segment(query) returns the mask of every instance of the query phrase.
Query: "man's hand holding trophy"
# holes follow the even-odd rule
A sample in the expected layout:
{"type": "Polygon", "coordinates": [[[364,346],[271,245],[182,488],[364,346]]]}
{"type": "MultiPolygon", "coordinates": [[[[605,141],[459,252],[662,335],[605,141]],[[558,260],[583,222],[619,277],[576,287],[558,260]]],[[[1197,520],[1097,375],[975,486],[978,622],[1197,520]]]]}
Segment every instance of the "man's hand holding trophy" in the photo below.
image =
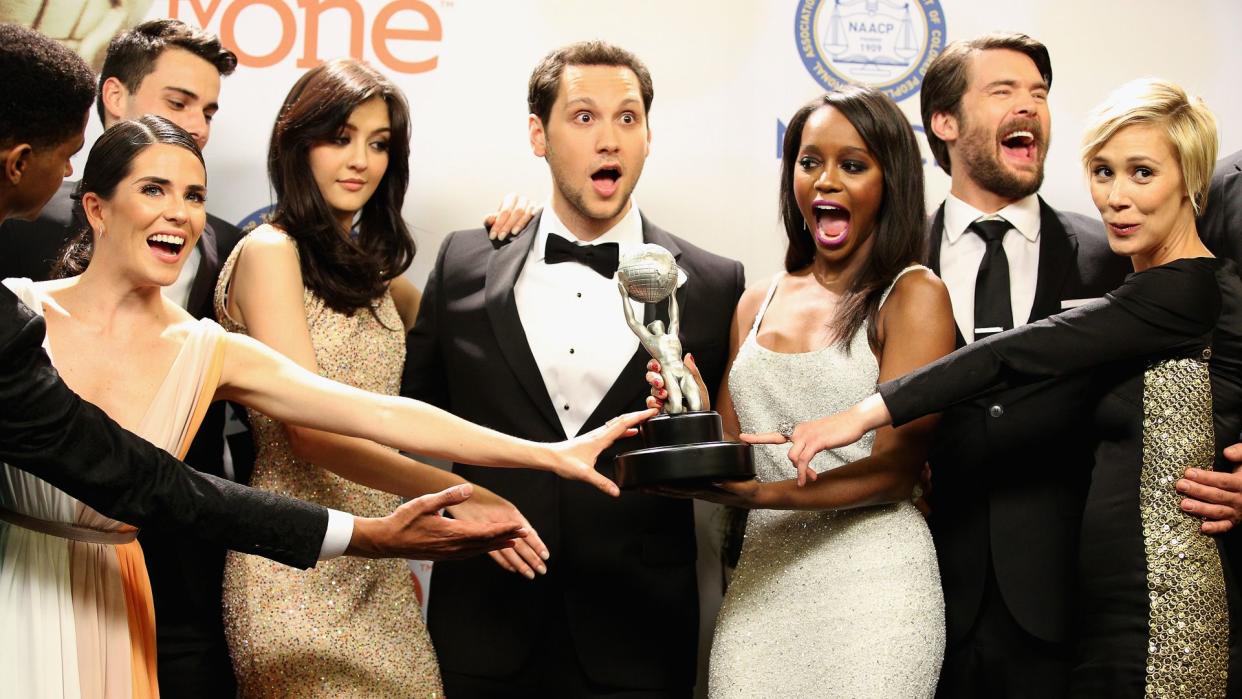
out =
{"type": "Polygon", "coordinates": [[[698,383],[683,361],[683,349],[679,338],[680,316],[676,295],[680,271],[671,253],[658,245],[644,244],[620,258],[617,274],[626,321],[649,354],[659,362],[664,385],[668,393],[663,412],[639,426],[644,448],[619,455],[616,461],[616,479],[621,488],[651,487],[689,481],[745,480],[755,477],[750,445],[724,441],[720,415],[703,409],[704,403],[698,383]],[[645,325],[636,318],[630,298],[645,303],[656,304],[668,301],[668,325],[659,319],[645,325]]]}

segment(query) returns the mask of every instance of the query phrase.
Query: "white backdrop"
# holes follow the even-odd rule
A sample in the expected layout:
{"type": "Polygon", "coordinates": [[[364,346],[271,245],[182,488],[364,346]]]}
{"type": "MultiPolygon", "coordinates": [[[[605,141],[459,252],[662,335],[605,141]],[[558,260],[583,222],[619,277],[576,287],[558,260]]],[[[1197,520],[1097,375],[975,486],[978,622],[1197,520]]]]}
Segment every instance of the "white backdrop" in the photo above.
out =
{"type": "MultiPolygon", "coordinates": [[[[743,261],[753,283],[779,268],[784,243],[776,209],[778,120],[787,119],[803,102],[825,91],[800,60],[794,18],[803,4],[821,5],[813,0],[632,0],[622,3],[550,0],[346,0],[322,14],[311,60],[350,53],[350,27],[361,34],[362,56],[384,71],[407,93],[413,111],[412,180],[405,211],[421,250],[409,274],[418,285],[425,280],[440,240],[451,230],[472,226],[510,190],[543,199],[551,191],[545,165],[530,154],[526,132],[525,89],[530,70],[551,47],[586,38],[603,38],[631,49],[649,65],[656,87],[651,119],[654,145],[635,195],[645,213],[665,228],[707,248],[743,261]],[[400,72],[377,60],[375,20],[388,9],[388,28],[439,31],[440,40],[389,40],[386,44],[397,61],[436,63],[421,73],[400,72]]],[[[1223,154],[1242,148],[1242,96],[1237,75],[1242,66],[1242,3],[1220,0],[1171,3],[1161,0],[1044,0],[1035,3],[983,0],[922,0],[922,5],[940,6],[948,40],[1000,29],[1024,31],[1048,44],[1053,60],[1053,133],[1043,194],[1054,206],[1094,214],[1076,157],[1085,114],[1111,87],[1136,76],[1157,75],[1177,81],[1206,99],[1221,121],[1223,154]]],[[[148,17],[173,16],[218,32],[249,56],[269,55],[286,44],[287,52],[270,66],[243,65],[224,82],[220,108],[207,152],[212,213],[237,222],[271,201],[263,165],[271,123],[287,89],[305,68],[298,66],[307,44],[306,7],[319,5],[314,0],[153,0],[148,17]]],[[[928,203],[938,202],[946,193],[949,179],[933,166],[928,168],[928,203]]],[[[899,103],[914,124],[920,124],[916,94],[899,103]]],[[[892,15],[887,0],[855,0],[857,13],[867,1],[892,15]]]]}
{"type": "MultiPolygon", "coordinates": [[[[577,0],[334,0],[312,32],[307,19],[324,0],[130,0],[130,5],[150,2],[147,17],[174,16],[220,33],[231,47],[248,57],[223,86],[221,106],[207,151],[211,211],[236,223],[270,202],[264,164],[270,127],[283,96],[299,74],[315,61],[355,51],[391,76],[407,94],[413,111],[412,182],[405,209],[421,250],[409,274],[421,287],[442,238],[453,229],[473,227],[511,190],[542,199],[551,191],[546,169],[527,146],[525,92],[530,70],[550,48],[581,39],[601,38],[631,49],[647,63],[654,77],[653,149],[635,196],[646,214],[665,228],[711,250],[743,261],[753,284],[780,268],[784,243],[777,212],[779,122],[825,89],[803,64],[795,29],[801,9],[821,10],[813,36],[824,38],[832,0],[634,0],[612,3],[577,0]]],[[[1232,0],[1051,0],[1012,2],[989,0],[881,0],[842,0],[842,7],[876,32],[850,35],[879,52],[892,51],[894,31],[921,49],[926,45],[929,12],[938,11],[946,42],[994,30],[1024,31],[1048,44],[1053,60],[1053,135],[1043,193],[1053,206],[1093,214],[1076,154],[1086,112],[1113,87],[1136,76],[1157,75],[1177,81],[1206,99],[1222,123],[1222,155],[1242,148],[1242,94],[1237,77],[1242,66],[1242,4],[1232,0]]],[[[718,599],[711,545],[703,546],[704,627],[709,629],[718,599]]],[[[931,165],[927,168],[929,205],[943,199],[949,179],[931,165]]],[[[899,102],[913,124],[919,124],[917,93],[899,102]]]]}

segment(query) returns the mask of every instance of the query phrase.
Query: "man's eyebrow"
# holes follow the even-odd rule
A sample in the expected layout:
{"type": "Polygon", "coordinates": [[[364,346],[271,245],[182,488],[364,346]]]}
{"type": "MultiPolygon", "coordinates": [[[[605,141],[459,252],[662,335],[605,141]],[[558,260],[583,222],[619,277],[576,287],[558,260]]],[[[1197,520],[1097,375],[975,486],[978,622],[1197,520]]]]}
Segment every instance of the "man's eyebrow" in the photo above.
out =
{"type": "Polygon", "coordinates": [[[196,93],[186,88],[175,86],[167,86],[163,89],[177,92],[192,100],[196,100],[200,97],[196,93]]]}

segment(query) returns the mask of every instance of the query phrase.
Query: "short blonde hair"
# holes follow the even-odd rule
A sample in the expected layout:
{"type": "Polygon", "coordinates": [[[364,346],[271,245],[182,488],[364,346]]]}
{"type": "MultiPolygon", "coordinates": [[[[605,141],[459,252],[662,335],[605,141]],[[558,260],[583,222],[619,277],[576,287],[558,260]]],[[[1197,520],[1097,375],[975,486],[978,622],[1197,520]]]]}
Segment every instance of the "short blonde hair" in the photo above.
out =
{"type": "Polygon", "coordinates": [[[1157,78],[1140,78],[1124,84],[1112,92],[1089,116],[1081,153],[1083,165],[1088,167],[1089,162],[1118,131],[1131,125],[1150,125],[1163,127],[1178,157],[1184,181],[1196,215],[1200,215],[1206,202],[1219,144],[1216,118],[1201,98],[1189,96],[1179,85],[1157,78]]]}

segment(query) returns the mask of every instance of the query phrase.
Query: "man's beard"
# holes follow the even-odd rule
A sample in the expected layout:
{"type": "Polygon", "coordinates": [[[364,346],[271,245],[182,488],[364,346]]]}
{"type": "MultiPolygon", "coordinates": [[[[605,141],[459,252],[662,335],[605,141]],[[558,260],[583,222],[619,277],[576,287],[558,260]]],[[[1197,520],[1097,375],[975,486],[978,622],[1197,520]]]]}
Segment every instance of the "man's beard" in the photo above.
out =
{"type": "MultiPolygon", "coordinates": [[[[1044,160],[1046,156],[1046,141],[1042,136],[1042,129],[1024,123],[1024,127],[1036,134],[1039,151],[1036,169],[1032,176],[1024,176],[1007,168],[1000,160],[997,132],[988,133],[984,128],[971,128],[963,117],[962,122],[964,135],[959,142],[959,153],[962,164],[967,167],[968,176],[984,189],[1004,198],[1016,201],[1039,191],[1044,177],[1044,160]]],[[[1000,127],[1008,132],[1014,129],[1011,122],[1000,127]]]]}

